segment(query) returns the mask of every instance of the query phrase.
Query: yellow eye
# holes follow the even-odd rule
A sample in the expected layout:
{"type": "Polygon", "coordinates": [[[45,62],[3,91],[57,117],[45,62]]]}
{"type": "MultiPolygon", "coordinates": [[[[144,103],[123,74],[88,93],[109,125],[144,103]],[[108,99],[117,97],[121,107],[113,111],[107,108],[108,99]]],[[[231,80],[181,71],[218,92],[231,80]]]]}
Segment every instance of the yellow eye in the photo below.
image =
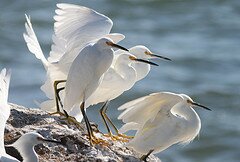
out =
{"type": "Polygon", "coordinates": [[[106,44],[110,46],[112,45],[112,42],[108,42],[107,40],[106,44]]]}
{"type": "Polygon", "coordinates": [[[192,101],[191,100],[187,100],[187,103],[192,104],[192,101]]]}
{"type": "Polygon", "coordinates": [[[136,60],[136,57],[132,56],[129,56],[129,59],[134,60],[136,60]]]}
{"type": "Polygon", "coordinates": [[[151,55],[152,54],[148,51],[143,52],[147,55],[151,55]]]}

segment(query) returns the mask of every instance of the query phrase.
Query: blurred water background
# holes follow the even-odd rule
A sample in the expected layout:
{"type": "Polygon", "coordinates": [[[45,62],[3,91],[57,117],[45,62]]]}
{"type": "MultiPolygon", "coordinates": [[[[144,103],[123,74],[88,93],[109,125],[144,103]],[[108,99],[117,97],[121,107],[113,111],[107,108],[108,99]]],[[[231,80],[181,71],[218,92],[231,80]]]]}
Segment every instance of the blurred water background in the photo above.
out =
{"type": "MultiPolygon", "coordinates": [[[[174,62],[158,61],[160,67],[153,67],[148,77],[136,84],[133,89],[125,93],[111,103],[108,113],[112,118],[116,119],[120,112],[116,111],[118,106],[130,100],[153,92],[164,91],[169,91],[188,94],[196,101],[213,108],[212,112],[201,110],[197,110],[202,120],[202,129],[199,138],[193,141],[190,145],[184,146],[174,146],[157,155],[165,162],[218,162],[222,161],[235,162],[240,161],[240,116],[239,112],[240,98],[240,0],[213,0],[209,1],[205,0],[180,0],[176,1],[164,0],[107,0],[71,1],[66,1],[87,6],[96,10],[108,16],[113,20],[114,24],[112,31],[123,33],[127,38],[120,43],[127,47],[142,44],[150,48],[153,52],[165,55],[173,59],[174,62]]],[[[44,52],[47,57],[49,52],[51,43],[51,37],[53,30],[53,17],[56,3],[61,1],[42,0],[40,1],[24,0],[0,0],[0,68],[6,67],[12,69],[12,76],[10,94],[10,102],[30,107],[37,107],[33,100],[40,101],[46,99],[44,95],[39,88],[43,83],[45,78],[45,71],[39,60],[30,54],[23,39],[22,34],[24,31],[25,13],[31,15],[33,26],[44,52]]],[[[98,108],[87,110],[90,120],[97,122],[100,126],[102,130],[104,129],[98,114],[98,108]]],[[[114,119],[120,128],[121,123],[114,119]]]]}

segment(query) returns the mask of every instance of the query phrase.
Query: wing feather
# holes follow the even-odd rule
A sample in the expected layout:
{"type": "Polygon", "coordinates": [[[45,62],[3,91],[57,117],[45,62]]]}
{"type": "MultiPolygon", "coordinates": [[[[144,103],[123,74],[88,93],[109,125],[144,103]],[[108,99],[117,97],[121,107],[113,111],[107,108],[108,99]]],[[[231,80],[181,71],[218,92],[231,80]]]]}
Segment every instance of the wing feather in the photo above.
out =
{"type": "Polygon", "coordinates": [[[57,4],[58,9],[56,11],[56,16],[54,16],[55,21],[54,28],[55,33],[57,37],[62,38],[67,42],[66,47],[66,52],[60,60],[66,62],[72,62],[76,57],[81,49],[87,44],[92,41],[100,38],[105,36],[105,35],[109,34],[113,24],[112,20],[104,15],[86,7],[69,4],[59,3],[61,4],[57,4]]]}
{"type": "Polygon", "coordinates": [[[37,38],[33,29],[32,26],[30,19],[30,17],[29,17],[25,14],[26,19],[25,28],[26,29],[26,33],[23,33],[23,35],[24,39],[27,44],[27,46],[30,52],[35,55],[35,57],[41,60],[45,68],[47,68],[48,64],[48,62],[45,57],[43,53],[37,38]]]}
{"type": "Polygon", "coordinates": [[[159,111],[170,111],[173,106],[182,99],[181,96],[173,93],[167,92],[161,92],[159,93],[154,93],[137,99],[129,102],[119,107],[118,110],[125,110],[119,115],[118,119],[122,120],[125,123],[133,122],[135,123],[144,124],[147,120],[152,119],[153,121],[155,117],[159,111]]]}

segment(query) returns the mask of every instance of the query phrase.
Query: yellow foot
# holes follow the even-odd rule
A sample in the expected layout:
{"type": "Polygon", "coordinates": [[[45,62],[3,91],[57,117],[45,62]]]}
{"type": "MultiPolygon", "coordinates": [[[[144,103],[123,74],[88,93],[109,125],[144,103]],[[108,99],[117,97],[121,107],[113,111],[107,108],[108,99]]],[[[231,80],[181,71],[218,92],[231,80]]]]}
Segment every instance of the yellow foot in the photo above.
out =
{"type": "Polygon", "coordinates": [[[130,136],[123,134],[118,133],[117,136],[120,137],[128,139],[130,139],[134,138],[134,136],[130,136]]]}
{"type": "Polygon", "coordinates": [[[108,134],[102,134],[106,137],[110,137],[113,141],[117,141],[128,142],[129,140],[124,138],[120,136],[114,135],[110,133],[108,134]]]}
{"type": "Polygon", "coordinates": [[[104,146],[109,146],[110,145],[109,142],[106,141],[102,139],[98,138],[94,138],[93,140],[92,138],[92,144],[98,144],[104,146]]]}
{"type": "Polygon", "coordinates": [[[110,145],[109,142],[106,141],[102,139],[98,138],[91,138],[90,140],[88,136],[89,141],[91,146],[97,145],[108,146],[110,145]]]}
{"type": "Polygon", "coordinates": [[[57,114],[61,116],[67,116],[65,114],[59,111],[57,111],[53,113],[49,113],[49,115],[56,115],[57,114]]]}
{"type": "Polygon", "coordinates": [[[88,137],[90,141],[90,145],[92,146],[97,145],[107,146],[106,147],[110,145],[109,142],[100,138],[98,138],[94,135],[92,136],[91,137],[91,138],[88,137]]]}

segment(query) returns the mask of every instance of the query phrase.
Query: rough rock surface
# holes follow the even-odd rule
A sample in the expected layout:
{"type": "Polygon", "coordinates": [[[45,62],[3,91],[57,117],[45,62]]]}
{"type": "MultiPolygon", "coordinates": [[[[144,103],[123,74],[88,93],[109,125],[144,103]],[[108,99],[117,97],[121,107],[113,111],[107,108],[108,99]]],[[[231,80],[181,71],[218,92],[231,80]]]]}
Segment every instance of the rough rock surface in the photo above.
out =
{"type": "MultiPolygon", "coordinates": [[[[86,136],[86,133],[81,130],[77,129],[76,126],[68,124],[68,123],[57,116],[50,116],[48,113],[38,109],[31,109],[20,106],[11,103],[11,114],[7,122],[5,133],[5,144],[11,143],[23,134],[28,132],[35,131],[39,133],[45,137],[51,139],[55,139],[61,141],[63,145],[50,144],[41,144],[34,147],[39,157],[40,162],[44,162],[49,161],[54,162],[71,161],[75,162],[86,161],[97,161],[99,162],[104,161],[109,162],[122,161],[132,162],[139,161],[140,155],[128,148],[124,147],[124,142],[113,141],[109,138],[105,137],[100,133],[96,133],[109,143],[107,146],[100,145],[90,146],[86,136]]],[[[148,161],[160,161],[156,156],[151,155],[148,161]]]]}

